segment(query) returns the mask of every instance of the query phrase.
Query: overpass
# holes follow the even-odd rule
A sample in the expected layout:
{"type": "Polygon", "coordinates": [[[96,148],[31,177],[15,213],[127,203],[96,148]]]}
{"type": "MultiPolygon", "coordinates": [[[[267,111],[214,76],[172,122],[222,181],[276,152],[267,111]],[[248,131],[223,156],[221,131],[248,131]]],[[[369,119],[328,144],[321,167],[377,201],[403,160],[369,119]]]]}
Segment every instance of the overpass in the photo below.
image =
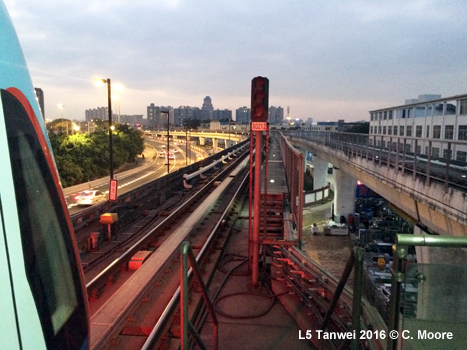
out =
{"type": "MultiPolygon", "coordinates": [[[[414,234],[428,233],[438,235],[467,236],[467,211],[466,196],[467,184],[465,180],[467,164],[454,164],[448,159],[431,159],[417,152],[413,153],[407,152],[407,147],[398,147],[414,141],[414,138],[395,137],[396,147],[390,148],[394,143],[387,143],[389,149],[378,142],[369,142],[370,135],[323,132],[292,131],[286,133],[293,144],[312,153],[315,173],[315,186],[320,187],[329,163],[334,166],[336,183],[335,206],[335,214],[346,216],[354,211],[356,180],[359,180],[383,197],[414,222],[414,234]]],[[[461,250],[458,254],[442,253],[431,254],[425,249],[418,249],[417,254],[419,261],[436,263],[437,262],[460,261],[465,258],[465,252],[461,250]]],[[[452,149],[455,143],[461,142],[445,141],[446,149],[452,149]]]]}
{"type": "Polygon", "coordinates": [[[201,146],[205,144],[206,139],[213,139],[213,148],[215,154],[217,152],[218,144],[218,140],[223,140],[226,148],[228,148],[245,140],[249,138],[249,133],[235,132],[228,132],[205,130],[207,131],[194,130],[196,131],[182,130],[169,130],[169,132],[166,130],[157,130],[153,131],[145,131],[145,136],[151,136],[155,138],[159,137],[164,138],[168,135],[174,139],[180,139],[189,140],[193,138],[198,138],[201,146]]]}

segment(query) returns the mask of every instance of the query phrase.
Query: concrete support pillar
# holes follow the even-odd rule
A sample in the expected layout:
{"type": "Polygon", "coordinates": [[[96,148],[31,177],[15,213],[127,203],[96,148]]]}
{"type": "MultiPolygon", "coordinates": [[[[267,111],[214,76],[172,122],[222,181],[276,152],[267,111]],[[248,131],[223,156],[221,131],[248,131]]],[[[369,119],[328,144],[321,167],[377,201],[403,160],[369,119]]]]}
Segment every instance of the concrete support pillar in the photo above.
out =
{"type": "Polygon", "coordinates": [[[327,180],[328,161],[322,158],[320,158],[315,155],[313,155],[313,164],[314,168],[313,175],[313,187],[314,189],[318,189],[323,187],[327,185],[327,183],[326,178],[327,180]]]}
{"type": "Polygon", "coordinates": [[[355,211],[356,183],[355,179],[338,168],[334,168],[335,195],[334,200],[334,213],[336,222],[340,222],[340,217],[344,216],[347,221],[349,214],[353,214],[355,211]]]}
{"type": "Polygon", "coordinates": [[[225,148],[227,149],[227,148],[231,147],[231,144],[229,139],[224,139],[225,148]]]}
{"type": "Polygon", "coordinates": [[[211,139],[213,140],[213,152],[215,155],[218,151],[218,139],[216,138],[211,139]]]}
{"type": "Polygon", "coordinates": [[[199,140],[200,146],[204,146],[205,144],[205,138],[203,137],[199,137],[199,140]]]}

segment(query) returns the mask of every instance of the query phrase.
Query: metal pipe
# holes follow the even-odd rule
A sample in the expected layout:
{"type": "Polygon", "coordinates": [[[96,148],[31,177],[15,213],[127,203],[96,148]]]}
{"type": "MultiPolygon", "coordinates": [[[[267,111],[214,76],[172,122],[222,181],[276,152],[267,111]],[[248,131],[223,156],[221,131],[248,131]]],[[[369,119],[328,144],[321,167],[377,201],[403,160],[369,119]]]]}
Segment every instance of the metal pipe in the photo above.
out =
{"type": "Polygon", "coordinates": [[[183,242],[182,244],[180,257],[181,261],[180,278],[181,282],[180,295],[180,311],[181,315],[180,319],[181,325],[181,350],[187,350],[189,345],[188,338],[188,326],[189,322],[188,317],[188,293],[189,289],[188,276],[188,262],[187,251],[189,247],[189,242],[183,242]]]}
{"type": "Polygon", "coordinates": [[[170,167],[169,152],[170,152],[169,145],[169,135],[170,137],[169,130],[169,113],[167,110],[166,114],[167,112],[167,173],[171,172],[170,171],[170,167]]]}
{"type": "MultiPolygon", "coordinates": [[[[217,350],[218,346],[218,321],[216,316],[211,302],[208,295],[208,292],[202,278],[201,274],[197,265],[197,262],[192,250],[191,250],[189,242],[184,242],[182,245],[182,255],[183,253],[183,249],[187,250],[186,251],[185,255],[187,254],[195,276],[197,280],[199,285],[202,287],[201,290],[202,295],[210,316],[211,316],[213,324],[213,349],[217,350]]],[[[192,333],[197,334],[194,328],[192,333]]]]}
{"type": "Polygon", "coordinates": [[[109,129],[109,151],[110,171],[110,179],[113,179],[113,150],[112,123],[112,119],[111,98],[111,80],[107,78],[106,83],[107,81],[108,93],[108,109],[109,129]]]}
{"type": "Polygon", "coordinates": [[[325,331],[327,324],[331,318],[335,307],[337,304],[343,290],[351,273],[353,267],[355,263],[355,255],[353,249],[348,260],[341,278],[337,286],[332,299],[321,326],[321,330],[325,331]]]}
{"type": "MultiPolygon", "coordinates": [[[[393,259],[393,266],[391,270],[392,278],[391,286],[390,305],[390,310],[388,330],[389,332],[394,331],[398,331],[399,314],[400,306],[400,296],[402,287],[402,283],[404,279],[403,272],[403,261],[407,251],[407,246],[402,246],[398,243],[393,259]]],[[[398,341],[397,338],[392,339],[388,336],[387,350],[396,350],[398,341]]]]}
{"type": "Polygon", "coordinates": [[[360,330],[360,326],[361,311],[362,301],[363,279],[363,249],[359,247],[354,247],[353,252],[355,265],[354,276],[353,306],[352,307],[352,328],[355,332],[356,336],[352,343],[352,350],[359,350],[360,330]]]}
{"type": "Polygon", "coordinates": [[[402,246],[422,246],[441,247],[445,247],[458,248],[467,247],[467,236],[451,236],[429,235],[398,234],[396,236],[396,243],[397,247],[402,246]]]}
{"type": "MultiPolygon", "coordinates": [[[[403,261],[406,255],[409,246],[421,246],[438,247],[459,248],[463,248],[467,247],[467,237],[448,236],[426,235],[398,234],[396,236],[396,251],[394,255],[393,266],[391,271],[392,275],[392,281],[390,303],[389,331],[398,330],[400,303],[402,284],[405,278],[403,271],[403,261]]],[[[388,338],[387,348],[393,350],[397,349],[398,342],[397,339],[393,339],[388,338]]]]}

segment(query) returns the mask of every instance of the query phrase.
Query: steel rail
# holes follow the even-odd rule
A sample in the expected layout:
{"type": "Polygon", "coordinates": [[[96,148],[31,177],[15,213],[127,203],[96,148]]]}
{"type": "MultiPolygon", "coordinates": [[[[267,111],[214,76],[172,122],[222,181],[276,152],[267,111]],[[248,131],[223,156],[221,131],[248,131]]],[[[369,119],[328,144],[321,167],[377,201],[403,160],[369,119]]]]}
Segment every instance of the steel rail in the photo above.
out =
{"type": "Polygon", "coordinates": [[[105,285],[108,278],[119,273],[121,269],[121,265],[129,262],[134,254],[138,252],[144,246],[150,242],[155,232],[156,232],[171,224],[179,216],[205,193],[213,188],[213,184],[221,178],[225,177],[230,169],[240,162],[247,155],[244,152],[243,156],[236,159],[225,169],[219,174],[212,179],[200,189],[188,200],[175,210],[160,223],[149,231],[129,249],[123,253],[120,257],[116,259],[95,277],[86,285],[87,292],[89,297],[97,292],[105,285]]]}
{"type": "MultiPolygon", "coordinates": [[[[149,350],[154,349],[161,340],[165,332],[165,329],[169,326],[174,314],[176,311],[180,301],[180,287],[178,287],[160,318],[158,320],[143,346],[140,350],[149,350]]],[[[249,170],[244,177],[241,183],[233,197],[217,223],[214,230],[210,234],[208,238],[196,257],[196,262],[199,263],[206,255],[210,244],[214,237],[217,230],[233,205],[235,200],[246,185],[247,181],[249,178],[249,170]]],[[[188,273],[188,278],[191,278],[192,272],[191,269],[188,273]]]]}
{"type": "MultiPolygon", "coordinates": [[[[103,306],[91,319],[91,324],[95,326],[93,341],[92,345],[94,349],[102,348],[108,341],[119,342],[119,338],[122,334],[128,341],[130,335],[125,330],[125,322],[141,312],[139,308],[143,305],[145,311],[148,307],[156,307],[161,310],[166,310],[166,306],[162,304],[160,299],[156,297],[157,302],[152,304],[140,303],[143,296],[153,294],[155,283],[161,275],[167,273],[166,265],[175,263],[174,257],[178,256],[179,247],[188,237],[194,228],[198,226],[212,209],[211,201],[207,201],[206,205],[197,208],[186,222],[177,229],[164,244],[167,244],[159,250],[159,256],[156,251],[121,288],[118,293],[103,306]]],[[[239,182],[229,175],[210,196],[218,197],[220,193],[228,195],[223,206],[222,214],[211,231],[207,241],[214,242],[215,235],[227,216],[234,200],[234,194],[227,190],[239,182]]],[[[146,323],[141,323],[145,328],[152,327],[146,323]]],[[[246,167],[245,161],[237,167],[246,167]]],[[[204,242],[204,249],[201,253],[207,249],[208,245],[204,242]]],[[[141,339],[139,332],[134,339],[141,339]]],[[[239,194],[237,189],[235,194],[239,194]]],[[[232,173],[238,170],[234,169],[232,173]]]]}

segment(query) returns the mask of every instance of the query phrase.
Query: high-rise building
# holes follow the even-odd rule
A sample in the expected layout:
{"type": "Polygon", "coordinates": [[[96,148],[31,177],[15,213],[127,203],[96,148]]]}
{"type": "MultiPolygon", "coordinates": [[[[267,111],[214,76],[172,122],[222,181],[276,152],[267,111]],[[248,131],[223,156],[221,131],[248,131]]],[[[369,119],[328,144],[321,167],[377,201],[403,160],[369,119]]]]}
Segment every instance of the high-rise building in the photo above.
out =
{"type": "Polygon", "coordinates": [[[174,111],[174,121],[175,125],[181,126],[185,124],[185,121],[190,120],[197,119],[195,118],[194,117],[194,112],[195,110],[199,110],[199,108],[195,107],[183,106],[178,107],[180,108],[175,108],[174,111]]]}
{"type": "Polygon", "coordinates": [[[89,109],[85,111],[85,119],[86,121],[90,121],[94,119],[107,120],[108,120],[108,107],[96,107],[98,108],[89,109]]]}
{"type": "Polygon", "coordinates": [[[162,128],[166,128],[167,123],[174,124],[174,109],[170,106],[155,106],[153,102],[147,108],[147,117],[148,121],[147,126],[149,129],[162,128]],[[167,121],[167,111],[169,115],[169,121],[167,121]]]}
{"type": "Polygon", "coordinates": [[[236,110],[236,122],[242,124],[249,124],[250,122],[250,108],[248,108],[245,106],[241,107],[236,110]]]}
{"type": "Polygon", "coordinates": [[[135,127],[139,124],[139,125],[143,124],[143,115],[121,115],[120,118],[120,122],[125,124],[129,124],[130,126],[135,127]]]}
{"type": "Polygon", "coordinates": [[[228,120],[232,120],[232,111],[227,109],[221,110],[217,109],[213,111],[212,118],[213,121],[228,120]]]}
{"type": "Polygon", "coordinates": [[[40,88],[34,88],[37,100],[38,100],[38,102],[42,116],[45,120],[45,115],[44,98],[44,94],[42,89],[40,88]]]}
{"type": "Polygon", "coordinates": [[[206,116],[205,118],[201,118],[202,120],[204,119],[208,119],[212,120],[213,118],[213,110],[214,110],[210,96],[206,96],[203,101],[203,104],[201,110],[206,111],[207,111],[207,113],[203,113],[203,117],[204,115],[206,116]]]}
{"type": "Polygon", "coordinates": [[[281,124],[284,119],[284,110],[281,106],[277,107],[271,106],[270,108],[269,106],[269,111],[268,122],[272,124],[281,124]]]}
{"type": "Polygon", "coordinates": [[[203,101],[202,109],[206,110],[210,110],[212,111],[214,109],[212,104],[212,100],[211,100],[210,96],[206,96],[203,101]]]}

